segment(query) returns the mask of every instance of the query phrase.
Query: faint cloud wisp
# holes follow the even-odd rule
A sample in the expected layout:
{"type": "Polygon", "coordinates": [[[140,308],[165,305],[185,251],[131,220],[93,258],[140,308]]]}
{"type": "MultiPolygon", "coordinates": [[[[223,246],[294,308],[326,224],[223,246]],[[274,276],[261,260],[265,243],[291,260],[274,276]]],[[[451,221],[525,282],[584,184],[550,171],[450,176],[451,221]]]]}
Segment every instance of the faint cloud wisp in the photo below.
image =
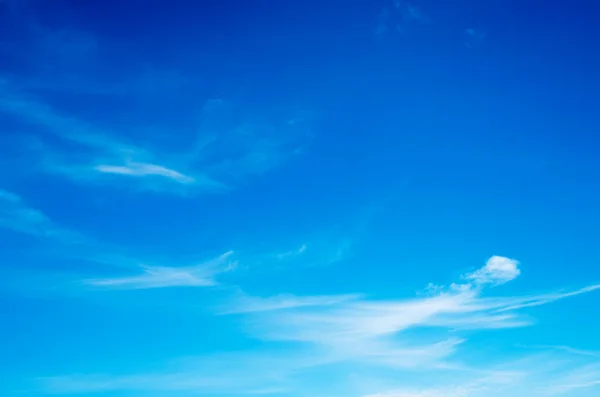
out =
{"type": "Polygon", "coordinates": [[[90,286],[114,289],[147,289],[177,287],[206,287],[218,285],[215,276],[221,273],[233,270],[237,263],[229,260],[234,252],[230,251],[212,260],[197,266],[185,267],[145,266],[140,266],[144,274],[136,276],[128,276],[116,278],[90,279],[84,280],[83,283],[90,286]]]}

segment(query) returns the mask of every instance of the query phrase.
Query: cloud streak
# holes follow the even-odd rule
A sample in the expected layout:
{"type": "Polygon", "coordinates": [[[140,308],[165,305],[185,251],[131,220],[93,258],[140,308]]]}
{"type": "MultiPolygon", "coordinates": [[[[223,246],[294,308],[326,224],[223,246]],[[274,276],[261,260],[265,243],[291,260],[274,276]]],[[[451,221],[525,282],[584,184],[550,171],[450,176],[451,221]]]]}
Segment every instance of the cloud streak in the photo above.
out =
{"type": "Polygon", "coordinates": [[[233,314],[252,313],[273,311],[300,308],[313,306],[318,307],[334,305],[353,300],[359,299],[361,295],[344,295],[322,296],[296,296],[289,294],[283,294],[266,298],[262,298],[250,296],[241,293],[235,300],[221,311],[221,314],[233,314]]]}
{"type": "Polygon", "coordinates": [[[142,274],[135,276],[128,276],[113,278],[89,279],[82,281],[86,285],[111,289],[148,289],[178,287],[205,287],[214,286],[218,284],[214,276],[232,270],[237,264],[229,259],[234,253],[230,251],[212,260],[197,266],[187,267],[145,266],[141,266],[142,274]]]}
{"type": "Polygon", "coordinates": [[[97,171],[103,173],[137,177],[158,176],[166,178],[182,184],[190,184],[196,182],[195,178],[183,174],[177,171],[159,165],[134,162],[129,162],[128,164],[120,166],[114,165],[98,165],[93,168],[97,171]]]}
{"type": "Polygon", "coordinates": [[[178,267],[159,265],[139,265],[145,262],[126,255],[119,254],[114,248],[76,232],[60,226],[41,211],[28,206],[22,198],[14,193],[0,189],[0,228],[4,228],[17,233],[28,235],[38,238],[43,242],[51,242],[53,247],[53,253],[61,257],[78,259],[88,262],[106,265],[112,268],[123,270],[132,269],[139,269],[141,274],[107,278],[98,278],[86,279],[81,282],[85,286],[106,289],[149,289],[175,287],[206,287],[218,285],[216,277],[220,274],[234,270],[238,262],[233,259],[233,252],[229,251],[199,265],[178,267]]]}
{"type": "MultiPolygon", "coordinates": [[[[310,139],[311,121],[310,116],[299,116],[291,123],[255,114],[240,117],[238,107],[225,100],[209,100],[201,111],[200,124],[196,133],[196,142],[190,150],[182,151],[165,150],[136,144],[134,139],[123,139],[124,134],[110,131],[73,116],[65,115],[42,100],[21,91],[6,79],[0,82],[0,113],[9,116],[23,124],[26,137],[33,143],[23,153],[33,157],[27,165],[35,170],[66,177],[78,183],[117,183],[119,178],[127,178],[138,183],[116,185],[121,187],[180,194],[182,189],[175,189],[172,183],[186,188],[186,192],[224,192],[252,177],[258,176],[280,165],[298,153],[310,139]]],[[[187,136],[183,131],[179,136],[187,136]]]]}
{"type": "Polygon", "coordinates": [[[0,189],[0,227],[37,237],[46,238],[70,244],[81,243],[86,240],[79,234],[61,227],[55,223],[42,212],[29,206],[20,196],[12,192],[0,189]]]}

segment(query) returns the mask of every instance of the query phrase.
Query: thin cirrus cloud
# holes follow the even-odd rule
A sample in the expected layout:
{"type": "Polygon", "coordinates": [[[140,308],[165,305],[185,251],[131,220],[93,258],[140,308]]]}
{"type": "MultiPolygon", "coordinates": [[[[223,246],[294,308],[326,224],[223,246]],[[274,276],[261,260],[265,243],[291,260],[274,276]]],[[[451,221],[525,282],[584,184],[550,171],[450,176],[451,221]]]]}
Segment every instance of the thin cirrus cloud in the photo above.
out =
{"type": "Polygon", "coordinates": [[[600,365],[596,362],[583,362],[573,361],[562,355],[545,353],[540,355],[526,356],[520,359],[506,362],[498,366],[492,366],[485,375],[477,375],[478,370],[468,374],[471,380],[462,373],[457,373],[454,380],[435,381],[421,387],[408,387],[397,382],[398,386],[391,390],[367,394],[362,397],[495,397],[518,396],[551,397],[555,396],[594,397],[598,394],[596,388],[600,383],[600,365]]]}
{"type": "MultiPolygon", "coordinates": [[[[173,118],[195,124],[186,132],[178,125],[165,124],[159,117],[155,123],[152,115],[145,113],[135,120],[135,112],[131,111],[133,124],[125,128],[133,130],[130,135],[119,122],[121,110],[101,102],[105,114],[99,124],[94,117],[74,113],[54,106],[62,102],[55,100],[56,89],[41,89],[54,86],[59,79],[62,92],[74,85],[76,91],[91,91],[100,97],[126,99],[127,103],[146,103],[161,106],[168,96],[181,101],[181,93],[172,82],[194,80],[197,76],[186,77],[174,72],[164,72],[151,68],[125,76],[112,73],[119,87],[103,92],[101,88],[113,85],[110,81],[97,81],[97,64],[103,62],[78,63],[75,69],[77,79],[73,80],[74,70],[57,77],[56,71],[62,71],[75,60],[103,60],[111,55],[102,53],[96,39],[87,34],[73,30],[55,32],[42,26],[26,27],[31,21],[24,20],[28,37],[32,39],[25,43],[36,56],[32,66],[49,64],[50,74],[41,69],[34,76],[0,75],[0,116],[8,116],[19,124],[19,140],[25,142],[18,157],[20,168],[65,177],[77,183],[111,185],[121,188],[176,194],[225,192],[284,163],[298,154],[310,143],[314,116],[309,112],[291,111],[286,115],[276,117],[258,108],[249,112],[243,104],[221,99],[207,99],[204,105],[187,114],[173,113],[173,118]],[[151,75],[139,83],[139,75],[151,75]],[[163,145],[165,136],[169,136],[169,145],[163,145]],[[152,131],[140,137],[140,131],[152,131]],[[111,126],[113,112],[116,126],[111,126]],[[181,148],[176,150],[165,146],[181,148]],[[21,160],[29,156],[29,161],[21,160]]],[[[197,102],[196,93],[190,93],[193,103],[197,102]]],[[[7,54],[20,55],[22,51],[14,51],[7,54]]]]}
{"type": "Polygon", "coordinates": [[[573,348],[573,347],[562,345],[537,345],[533,346],[524,346],[529,347],[534,349],[551,350],[555,350],[571,354],[576,355],[591,357],[600,357],[600,351],[593,351],[573,348]]]}
{"type": "Polygon", "coordinates": [[[0,89],[3,94],[0,100],[0,112],[10,115],[26,124],[42,130],[41,134],[31,135],[30,155],[35,156],[37,160],[31,162],[44,172],[62,175],[79,182],[108,182],[103,176],[110,175],[115,177],[145,179],[152,177],[155,184],[140,184],[141,187],[148,187],[156,191],[158,187],[168,188],[162,182],[172,182],[188,185],[198,185],[202,183],[213,186],[217,184],[201,174],[197,176],[190,176],[164,165],[153,163],[159,156],[130,142],[125,142],[111,134],[77,118],[62,115],[48,105],[18,93],[6,81],[0,89]]]}
{"type": "Polygon", "coordinates": [[[118,376],[106,374],[53,376],[36,379],[45,392],[56,394],[83,394],[87,393],[124,391],[137,392],[183,392],[244,395],[276,394],[285,391],[289,392],[289,386],[286,382],[286,377],[290,371],[313,365],[315,362],[310,355],[286,352],[285,356],[290,360],[282,360],[281,352],[271,351],[258,353],[240,351],[185,359],[185,363],[171,366],[179,368],[149,373],[118,376]]]}
{"type": "Polygon", "coordinates": [[[94,169],[102,173],[124,175],[137,177],[154,176],[159,176],[174,180],[174,181],[185,184],[189,184],[194,183],[196,179],[190,176],[185,175],[177,171],[159,165],[134,162],[130,162],[125,165],[105,165],[103,164],[95,166],[94,169]]]}
{"type": "MultiPolygon", "coordinates": [[[[562,356],[545,354],[538,356],[526,356],[518,360],[508,360],[498,365],[480,365],[479,368],[438,370],[429,368],[420,373],[426,377],[414,376],[415,372],[410,372],[409,378],[404,377],[405,373],[395,370],[393,378],[400,378],[396,381],[373,381],[366,376],[347,376],[348,366],[338,372],[328,373],[328,383],[316,386],[332,395],[347,395],[367,397],[503,397],[517,395],[548,397],[560,395],[590,397],[595,396],[594,392],[600,373],[597,363],[588,364],[569,361],[562,356]]],[[[182,369],[160,372],[116,376],[107,374],[58,376],[38,378],[38,384],[44,392],[62,395],[85,394],[103,392],[184,392],[202,395],[234,394],[238,395],[271,394],[311,395],[311,386],[293,378],[300,373],[324,370],[325,366],[331,366],[330,362],[317,360],[314,356],[287,352],[283,354],[237,352],[227,354],[189,359],[182,369]]]]}
{"type": "Polygon", "coordinates": [[[298,249],[279,253],[275,254],[275,257],[280,260],[301,255],[305,252],[307,248],[307,244],[302,244],[298,249]]]}
{"type": "MultiPolygon", "coordinates": [[[[158,390],[172,392],[178,391],[219,394],[248,394],[250,390],[272,390],[301,393],[306,386],[299,386],[302,375],[325,372],[331,381],[319,387],[329,393],[370,397],[503,397],[507,395],[527,395],[547,397],[568,391],[588,390],[594,387],[600,373],[591,361],[596,357],[578,356],[576,361],[570,362],[561,351],[550,349],[542,355],[528,355],[516,361],[507,361],[494,364],[474,363],[464,357],[477,357],[476,353],[469,351],[469,339],[459,332],[467,327],[471,332],[526,326],[533,323],[519,316],[520,302],[534,302],[542,304],[595,290],[599,285],[574,291],[524,297],[504,297],[486,298],[481,296],[482,289],[491,284],[476,284],[476,278],[448,289],[442,287],[433,295],[410,299],[376,300],[363,295],[300,296],[284,295],[262,298],[239,294],[218,315],[234,315],[240,318],[248,335],[263,341],[259,348],[198,358],[174,371],[117,375],[64,375],[39,379],[42,390],[61,394],[78,393],[158,390]],[[373,383],[364,378],[355,385],[347,377],[347,372],[366,373],[393,371],[398,381],[373,383]],[[420,377],[407,376],[415,371],[426,374],[427,384],[419,381],[420,377]],[[438,331],[427,335],[417,332],[426,328],[438,331]],[[235,379],[240,381],[220,383],[215,379],[235,379]],[[274,351],[268,346],[278,346],[274,351]]],[[[494,257],[491,263],[512,261],[518,269],[518,262],[505,257],[494,257]]]]}
{"type": "Polygon", "coordinates": [[[114,289],[147,289],[177,287],[205,287],[214,286],[218,284],[214,276],[234,269],[236,265],[236,261],[231,261],[232,251],[229,251],[219,256],[200,265],[185,267],[149,266],[141,266],[142,273],[141,275],[112,278],[86,279],[83,283],[90,286],[114,289]]]}
{"type": "Polygon", "coordinates": [[[86,239],[76,232],[69,230],[58,225],[54,222],[41,211],[31,207],[17,194],[6,190],[0,189],[0,227],[12,230],[16,232],[42,238],[47,238],[52,240],[70,244],[79,243],[83,243],[86,239]]]}
{"type": "Polygon", "coordinates": [[[176,287],[205,287],[217,285],[216,275],[234,270],[237,264],[232,258],[234,252],[230,251],[199,265],[180,267],[176,267],[160,265],[139,265],[141,261],[135,258],[118,253],[114,248],[69,229],[62,227],[41,211],[31,207],[18,195],[12,192],[0,189],[0,227],[21,234],[33,236],[45,242],[51,242],[56,254],[62,257],[75,258],[123,270],[130,269],[139,269],[141,274],[130,276],[106,278],[85,279],[82,283],[87,286],[108,289],[142,289],[176,287]]]}
{"type": "Polygon", "coordinates": [[[313,306],[319,307],[338,304],[342,302],[359,299],[361,295],[355,295],[351,294],[347,295],[319,296],[297,296],[289,294],[283,294],[266,298],[255,297],[240,293],[233,301],[223,307],[221,314],[235,314],[263,312],[313,306]]]}
{"type": "Polygon", "coordinates": [[[235,112],[236,106],[225,100],[212,100],[200,110],[200,124],[195,134],[197,143],[188,152],[176,152],[148,148],[116,138],[116,134],[97,127],[76,117],[61,114],[46,103],[20,92],[10,82],[4,81],[0,88],[0,114],[8,115],[27,126],[33,127],[36,133],[28,135],[30,143],[24,152],[33,158],[28,164],[44,172],[63,176],[80,183],[111,183],[125,178],[139,182],[120,186],[134,186],[142,189],[176,193],[182,191],[174,188],[173,183],[186,186],[189,191],[204,192],[215,192],[226,191],[251,177],[259,175],[278,166],[301,151],[310,139],[311,115],[301,116],[293,123],[288,123],[284,120],[276,121],[253,114],[241,118],[235,112]]]}

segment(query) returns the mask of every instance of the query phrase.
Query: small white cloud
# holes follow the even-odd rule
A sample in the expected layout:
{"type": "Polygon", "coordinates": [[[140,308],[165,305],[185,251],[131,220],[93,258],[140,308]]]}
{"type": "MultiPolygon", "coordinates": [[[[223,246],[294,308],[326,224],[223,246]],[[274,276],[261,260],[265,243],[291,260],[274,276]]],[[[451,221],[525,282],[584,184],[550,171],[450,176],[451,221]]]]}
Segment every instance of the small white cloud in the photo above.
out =
{"type": "Polygon", "coordinates": [[[424,291],[425,294],[431,296],[438,295],[444,291],[444,286],[438,285],[431,282],[429,282],[424,291]]]}
{"type": "Polygon", "coordinates": [[[491,284],[498,285],[508,282],[516,278],[520,275],[519,263],[517,260],[499,256],[492,256],[486,263],[484,267],[472,273],[465,275],[464,278],[473,282],[477,285],[491,284]]]}
{"type": "Polygon", "coordinates": [[[188,267],[146,266],[141,266],[143,274],[135,276],[84,280],[83,283],[92,286],[119,289],[146,289],[176,287],[204,287],[213,286],[218,284],[214,277],[218,274],[230,271],[235,268],[235,263],[227,259],[234,253],[230,251],[218,257],[201,265],[188,267]]]}
{"type": "Polygon", "coordinates": [[[283,252],[276,254],[275,255],[276,258],[280,260],[286,259],[291,257],[295,257],[302,254],[306,251],[307,247],[307,245],[306,244],[302,244],[299,248],[291,251],[283,252]]]}
{"type": "Polygon", "coordinates": [[[157,176],[163,177],[183,184],[190,184],[195,182],[195,178],[183,174],[177,171],[159,165],[137,162],[129,162],[125,165],[120,166],[114,165],[98,165],[94,167],[98,172],[112,174],[116,174],[136,177],[157,176]]]}

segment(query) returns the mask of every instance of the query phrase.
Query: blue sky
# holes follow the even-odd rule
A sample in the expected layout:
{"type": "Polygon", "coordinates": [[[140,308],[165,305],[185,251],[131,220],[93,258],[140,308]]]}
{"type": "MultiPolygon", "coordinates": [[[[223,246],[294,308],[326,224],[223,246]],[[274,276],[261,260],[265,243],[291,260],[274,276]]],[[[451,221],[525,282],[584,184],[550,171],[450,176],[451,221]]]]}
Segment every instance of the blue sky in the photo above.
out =
{"type": "Polygon", "coordinates": [[[600,254],[599,116],[596,109],[600,99],[598,7],[591,2],[427,1],[341,2],[131,0],[114,2],[3,0],[0,7],[0,394],[10,396],[182,397],[192,396],[505,397],[516,395],[586,397],[600,394],[600,254]]]}

